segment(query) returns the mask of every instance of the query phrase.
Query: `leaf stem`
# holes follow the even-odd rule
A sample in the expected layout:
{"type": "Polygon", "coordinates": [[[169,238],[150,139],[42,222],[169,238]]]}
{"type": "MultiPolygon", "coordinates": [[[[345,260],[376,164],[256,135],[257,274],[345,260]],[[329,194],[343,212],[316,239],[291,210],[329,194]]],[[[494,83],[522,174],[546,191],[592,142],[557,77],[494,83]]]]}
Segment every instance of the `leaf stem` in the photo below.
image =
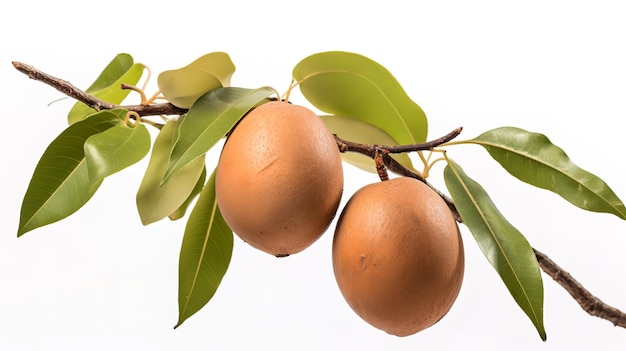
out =
{"type": "Polygon", "coordinates": [[[141,100],[141,104],[145,106],[147,105],[147,98],[145,92],[141,89],[132,85],[128,84],[121,84],[121,89],[126,89],[134,91],[140,94],[141,100]]]}

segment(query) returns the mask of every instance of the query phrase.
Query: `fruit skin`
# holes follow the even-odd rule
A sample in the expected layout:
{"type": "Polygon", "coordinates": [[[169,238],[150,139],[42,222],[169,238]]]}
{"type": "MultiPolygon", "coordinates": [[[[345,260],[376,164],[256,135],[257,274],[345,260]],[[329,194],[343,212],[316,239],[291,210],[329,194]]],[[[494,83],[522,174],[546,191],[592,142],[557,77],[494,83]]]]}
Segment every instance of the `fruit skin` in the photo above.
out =
{"type": "Polygon", "coordinates": [[[390,334],[401,336],[411,335],[431,326],[441,319],[451,308],[461,288],[464,271],[464,255],[463,244],[457,224],[445,202],[425,184],[412,178],[402,177],[367,185],[356,192],[348,202],[339,217],[333,242],[332,255],[334,271],[337,283],[344,297],[353,310],[369,324],[390,334]]]}
{"type": "Polygon", "coordinates": [[[302,251],[318,239],[326,230],[335,216],[340,202],[343,190],[343,173],[341,157],[334,137],[317,115],[306,107],[275,101],[258,106],[246,115],[235,128],[225,143],[216,171],[216,196],[219,208],[227,224],[239,237],[254,247],[278,257],[286,256],[302,251]]]}

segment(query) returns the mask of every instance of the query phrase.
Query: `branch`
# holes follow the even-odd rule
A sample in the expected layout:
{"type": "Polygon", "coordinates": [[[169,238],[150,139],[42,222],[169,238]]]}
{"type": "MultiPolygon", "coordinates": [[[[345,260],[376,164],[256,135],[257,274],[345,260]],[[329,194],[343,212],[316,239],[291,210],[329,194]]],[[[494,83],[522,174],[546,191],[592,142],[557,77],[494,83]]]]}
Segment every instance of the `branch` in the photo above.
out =
{"type": "Polygon", "coordinates": [[[37,69],[32,66],[24,64],[20,62],[13,61],[12,63],[15,68],[22,73],[26,74],[30,78],[44,83],[56,89],[62,93],[77,100],[84,103],[97,111],[111,109],[121,108],[138,113],[141,116],[170,115],[181,115],[188,110],[179,108],[168,102],[166,103],[146,105],[126,105],[124,106],[112,104],[99,99],[87,93],[76,87],[69,82],[52,76],[37,69]]]}
{"type": "Polygon", "coordinates": [[[430,184],[424,177],[401,164],[390,156],[389,153],[409,152],[423,150],[429,150],[451,140],[460,134],[462,128],[458,128],[445,136],[432,141],[416,144],[397,146],[389,146],[370,144],[362,144],[342,139],[335,135],[336,142],[339,148],[340,152],[354,152],[362,154],[376,160],[377,154],[381,154],[385,166],[390,170],[399,175],[414,178],[421,181],[427,185],[439,195],[446,203],[452,212],[457,222],[461,223],[462,219],[455,206],[451,198],[430,184]]]}
{"type": "Polygon", "coordinates": [[[588,314],[610,321],[616,326],[626,328],[626,314],[615,308],[608,305],[593,295],[587,290],[582,285],[547,256],[536,249],[533,249],[542,270],[563,287],[578,303],[588,314]]]}
{"type": "MultiPolygon", "coordinates": [[[[14,61],[13,66],[19,71],[25,74],[30,78],[47,84],[66,95],[84,103],[97,110],[122,108],[135,112],[141,116],[170,115],[180,115],[186,113],[187,109],[181,109],[169,103],[142,105],[116,105],[105,102],[77,88],[67,81],[49,75],[29,65],[14,61]]],[[[355,143],[335,137],[340,152],[357,152],[368,156],[372,158],[381,157],[384,164],[391,171],[403,176],[413,177],[426,183],[444,199],[459,222],[462,220],[452,200],[438,190],[428,184],[422,176],[402,165],[390,156],[389,153],[398,153],[422,150],[429,150],[455,138],[461,131],[460,127],[445,136],[435,140],[421,144],[417,144],[397,146],[387,146],[355,143]]],[[[606,304],[593,295],[569,274],[544,254],[533,248],[535,255],[542,270],[565,289],[580,305],[589,314],[610,321],[616,326],[626,328],[626,313],[606,304]]]]}

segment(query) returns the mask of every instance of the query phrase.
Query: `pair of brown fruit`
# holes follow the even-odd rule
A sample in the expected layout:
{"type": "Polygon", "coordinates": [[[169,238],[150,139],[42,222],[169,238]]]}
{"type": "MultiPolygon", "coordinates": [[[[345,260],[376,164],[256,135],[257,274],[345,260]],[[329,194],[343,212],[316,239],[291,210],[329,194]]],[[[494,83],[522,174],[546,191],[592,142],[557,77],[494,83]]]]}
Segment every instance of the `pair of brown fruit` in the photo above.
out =
{"type": "MultiPolygon", "coordinates": [[[[393,335],[404,336],[416,333],[436,323],[449,311],[460,290],[464,269],[463,245],[456,222],[445,202],[425,184],[415,179],[402,177],[368,185],[357,191],[347,203],[338,219],[333,241],[332,258],[336,281],[346,301],[359,316],[373,326],[393,335]]],[[[224,146],[216,172],[216,195],[219,207],[226,222],[237,235],[252,246],[270,254],[281,257],[302,251],[318,239],[328,228],[338,210],[343,190],[342,162],[335,139],[318,116],[307,108],[278,101],[263,104],[253,110],[235,127],[224,146]]]]}

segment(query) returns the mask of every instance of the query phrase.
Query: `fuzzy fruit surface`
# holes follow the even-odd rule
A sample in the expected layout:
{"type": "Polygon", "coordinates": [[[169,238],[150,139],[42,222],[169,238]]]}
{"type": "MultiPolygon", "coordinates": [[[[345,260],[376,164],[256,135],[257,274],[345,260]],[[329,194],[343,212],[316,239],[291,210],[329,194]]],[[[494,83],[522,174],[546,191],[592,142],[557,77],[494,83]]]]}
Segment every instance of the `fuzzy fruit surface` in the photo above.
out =
{"type": "Polygon", "coordinates": [[[451,308],[461,288],[464,271],[464,253],[462,240],[455,220],[445,202],[425,184],[415,179],[402,177],[367,185],[356,192],[348,202],[339,217],[333,242],[332,254],[334,273],[341,292],[352,309],[364,320],[373,326],[390,334],[401,336],[411,335],[431,326],[441,319],[451,308]]]}
{"type": "Polygon", "coordinates": [[[326,230],[335,216],[340,202],[343,190],[343,173],[341,157],[334,137],[317,115],[305,107],[277,101],[258,106],[247,114],[235,128],[225,143],[216,171],[216,196],[219,208],[227,224],[240,238],[252,246],[275,256],[286,256],[302,251],[318,239],[326,230]]]}

